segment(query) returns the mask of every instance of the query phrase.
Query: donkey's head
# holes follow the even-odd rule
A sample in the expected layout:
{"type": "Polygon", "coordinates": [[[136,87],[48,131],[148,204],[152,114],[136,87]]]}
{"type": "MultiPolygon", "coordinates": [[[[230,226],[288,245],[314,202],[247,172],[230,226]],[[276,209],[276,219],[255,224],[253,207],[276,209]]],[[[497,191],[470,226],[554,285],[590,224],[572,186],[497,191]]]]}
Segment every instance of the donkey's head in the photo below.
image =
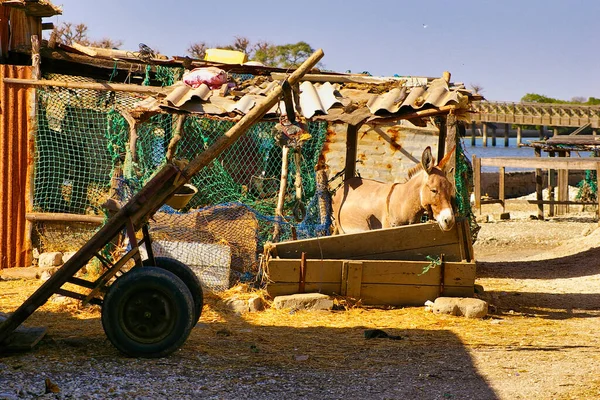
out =
{"type": "Polygon", "coordinates": [[[443,159],[436,165],[429,146],[424,151],[422,157],[421,164],[425,172],[420,191],[420,196],[421,206],[425,209],[432,212],[435,219],[442,230],[447,231],[451,230],[455,223],[455,219],[452,204],[452,198],[454,194],[454,187],[450,181],[446,178],[447,169],[446,165],[452,154],[454,149],[445,155],[443,159]]]}

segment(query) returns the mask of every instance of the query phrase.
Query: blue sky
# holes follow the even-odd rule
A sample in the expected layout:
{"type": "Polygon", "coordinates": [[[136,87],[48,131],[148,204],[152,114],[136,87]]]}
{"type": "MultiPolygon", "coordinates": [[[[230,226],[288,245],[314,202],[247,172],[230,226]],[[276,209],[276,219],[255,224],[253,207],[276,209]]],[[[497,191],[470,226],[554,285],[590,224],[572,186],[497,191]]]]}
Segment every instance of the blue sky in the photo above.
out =
{"type": "Polygon", "coordinates": [[[212,46],[231,43],[235,36],[244,36],[255,42],[260,40],[280,44],[306,41],[315,49],[322,48],[326,54],[322,61],[326,69],[337,71],[367,72],[379,76],[403,75],[424,76],[441,76],[444,69],[452,72],[452,81],[481,85],[486,99],[497,101],[517,101],[528,92],[566,100],[576,97],[600,97],[600,51],[598,38],[600,13],[600,0],[414,0],[409,2],[385,0],[357,1],[326,0],[282,1],[207,1],[103,0],[54,0],[55,4],[63,6],[63,15],[44,20],[50,22],[82,22],[88,25],[90,39],[110,38],[124,41],[123,50],[137,50],[140,41],[168,56],[185,55],[190,44],[203,41],[212,46]]]}

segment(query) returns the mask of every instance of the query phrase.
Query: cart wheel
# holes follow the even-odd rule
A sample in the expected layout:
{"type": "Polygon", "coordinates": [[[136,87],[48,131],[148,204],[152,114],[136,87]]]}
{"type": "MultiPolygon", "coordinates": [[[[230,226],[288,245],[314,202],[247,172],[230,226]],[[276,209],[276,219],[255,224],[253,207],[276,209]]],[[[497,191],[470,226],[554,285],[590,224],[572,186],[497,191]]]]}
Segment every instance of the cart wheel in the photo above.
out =
{"type": "MultiPolygon", "coordinates": [[[[194,322],[198,322],[202,313],[203,303],[203,292],[201,284],[196,274],[184,263],[172,258],[164,257],[155,257],[155,266],[167,270],[171,272],[181,279],[186,285],[190,291],[192,296],[195,308],[195,318],[194,322]]],[[[151,266],[148,259],[143,261],[144,266],[151,266]]]]}
{"type": "Polygon", "coordinates": [[[110,287],[104,299],[102,309],[102,324],[108,338],[117,349],[129,356],[151,358],[166,356],[179,348],[186,340],[194,324],[194,305],[192,296],[187,286],[174,274],[164,269],[152,266],[140,268],[134,268],[116,280],[110,287]]]}

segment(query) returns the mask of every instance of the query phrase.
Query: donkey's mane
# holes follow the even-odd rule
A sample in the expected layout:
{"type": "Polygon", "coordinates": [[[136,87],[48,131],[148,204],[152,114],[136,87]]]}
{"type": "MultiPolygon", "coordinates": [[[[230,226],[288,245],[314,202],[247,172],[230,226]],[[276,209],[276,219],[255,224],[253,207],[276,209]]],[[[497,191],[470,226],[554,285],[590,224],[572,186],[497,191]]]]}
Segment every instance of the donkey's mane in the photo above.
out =
{"type": "Polygon", "coordinates": [[[424,170],[422,165],[423,164],[419,163],[412,167],[408,170],[408,176],[406,180],[407,181],[409,180],[418,173],[424,170]]]}

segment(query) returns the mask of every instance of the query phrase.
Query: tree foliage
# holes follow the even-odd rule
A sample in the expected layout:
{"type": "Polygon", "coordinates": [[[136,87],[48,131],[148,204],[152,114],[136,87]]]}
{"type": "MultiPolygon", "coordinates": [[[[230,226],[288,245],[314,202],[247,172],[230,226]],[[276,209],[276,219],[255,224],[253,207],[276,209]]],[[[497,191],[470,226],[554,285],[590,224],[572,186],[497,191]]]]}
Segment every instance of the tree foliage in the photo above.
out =
{"type": "Polygon", "coordinates": [[[557,99],[538,94],[532,93],[528,93],[520,99],[522,102],[545,103],[569,104],[592,105],[600,105],[600,99],[590,97],[586,100],[584,96],[579,96],[573,97],[570,101],[557,99]]]}
{"type": "Polygon", "coordinates": [[[124,43],[120,40],[116,40],[109,38],[103,38],[99,40],[91,40],[88,35],[88,26],[82,23],[76,24],[69,22],[64,22],[54,28],[52,35],[58,43],[61,43],[67,45],[71,45],[75,42],[83,45],[104,48],[119,48],[124,43]]]}
{"type": "MultiPolygon", "coordinates": [[[[236,36],[232,44],[212,46],[217,48],[241,51],[247,54],[249,60],[258,61],[266,65],[284,68],[293,68],[297,67],[309,57],[315,50],[307,43],[302,41],[297,43],[280,45],[276,45],[266,41],[259,41],[253,44],[248,38],[240,36],[236,36]]],[[[205,42],[197,42],[189,46],[187,53],[194,58],[203,59],[206,53],[208,46],[205,42]]]]}

